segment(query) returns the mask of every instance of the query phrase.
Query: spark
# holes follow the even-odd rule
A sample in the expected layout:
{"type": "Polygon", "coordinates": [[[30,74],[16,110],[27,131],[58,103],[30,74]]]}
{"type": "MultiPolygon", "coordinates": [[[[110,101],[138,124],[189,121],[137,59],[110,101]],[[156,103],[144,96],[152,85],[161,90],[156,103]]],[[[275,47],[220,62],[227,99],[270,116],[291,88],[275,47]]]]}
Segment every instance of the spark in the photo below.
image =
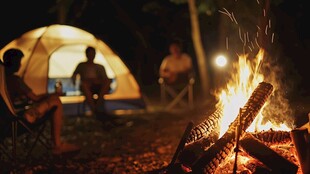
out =
{"type": "Polygon", "coordinates": [[[259,0],[257,0],[257,3],[260,4],[259,0]]]}
{"type": "Polygon", "coordinates": [[[266,16],[266,12],[264,8],[263,10],[263,16],[265,17],[266,16]]]}
{"type": "Polygon", "coordinates": [[[259,37],[259,32],[257,30],[257,34],[256,32],[257,37],[259,37]]]}
{"type": "Polygon", "coordinates": [[[271,20],[269,18],[269,28],[271,28],[271,20]]]}
{"type": "Polygon", "coordinates": [[[274,38],[274,33],[272,33],[272,37],[271,41],[273,44],[274,38]]]}
{"type": "Polygon", "coordinates": [[[229,43],[228,38],[227,36],[226,39],[226,48],[228,51],[229,46],[228,48],[228,41],[229,43]]]}
{"type": "Polygon", "coordinates": [[[243,43],[244,42],[241,35],[241,30],[239,26],[239,35],[240,39],[242,42],[243,43]]]}
{"type": "Polygon", "coordinates": [[[225,8],[223,8],[227,14],[230,14],[228,10],[225,8]]]}
{"type": "Polygon", "coordinates": [[[252,49],[249,45],[248,47],[252,53],[252,49]]]}
{"type": "Polygon", "coordinates": [[[268,25],[266,25],[265,30],[265,34],[268,35],[268,25]]]}
{"type": "Polygon", "coordinates": [[[260,49],[260,46],[257,40],[257,38],[255,38],[255,42],[256,44],[260,49]]]}
{"type": "Polygon", "coordinates": [[[232,17],[236,24],[238,25],[238,23],[232,11],[231,15],[232,13],[232,17]]]}
{"type": "Polygon", "coordinates": [[[252,47],[254,50],[254,45],[252,41],[251,42],[252,47]]]}
{"type": "Polygon", "coordinates": [[[244,33],[244,46],[246,46],[246,41],[247,43],[246,38],[246,33],[244,33]]]}
{"type": "Polygon", "coordinates": [[[257,24],[256,26],[260,31],[260,28],[257,24]]]}
{"type": "Polygon", "coordinates": [[[226,8],[223,8],[225,11],[218,10],[219,12],[226,15],[230,18],[232,22],[234,21],[231,14],[229,12],[226,8]]]}
{"type": "Polygon", "coordinates": [[[248,31],[247,33],[246,31],[247,41],[248,42],[250,42],[249,35],[248,31]]]}

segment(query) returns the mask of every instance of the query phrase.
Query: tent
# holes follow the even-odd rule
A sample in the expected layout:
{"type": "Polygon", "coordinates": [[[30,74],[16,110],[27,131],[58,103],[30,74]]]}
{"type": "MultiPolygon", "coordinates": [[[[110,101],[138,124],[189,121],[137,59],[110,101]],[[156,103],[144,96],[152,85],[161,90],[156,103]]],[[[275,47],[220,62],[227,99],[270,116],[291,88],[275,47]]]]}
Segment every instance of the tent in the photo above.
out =
{"type": "Polygon", "coordinates": [[[104,42],[85,30],[75,27],[67,25],[53,24],[55,25],[46,26],[28,31],[9,43],[0,50],[1,59],[6,50],[13,47],[21,49],[26,56],[22,59],[22,64],[18,73],[33,90],[35,94],[49,93],[53,92],[55,82],[59,80],[62,81],[65,95],[60,98],[64,104],[79,103],[83,102],[85,98],[80,92],[77,85],[74,86],[70,78],[75,68],[79,62],[86,60],[85,55],[85,50],[87,46],[92,46],[96,48],[97,53],[95,58],[95,62],[101,64],[105,67],[107,74],[112,80],[110,93],[104,96],[106,100],[113,104],[107,107],[113,110],[136,109],[145,107],[139,85],[126,65],[118,55],[104,42]]]}

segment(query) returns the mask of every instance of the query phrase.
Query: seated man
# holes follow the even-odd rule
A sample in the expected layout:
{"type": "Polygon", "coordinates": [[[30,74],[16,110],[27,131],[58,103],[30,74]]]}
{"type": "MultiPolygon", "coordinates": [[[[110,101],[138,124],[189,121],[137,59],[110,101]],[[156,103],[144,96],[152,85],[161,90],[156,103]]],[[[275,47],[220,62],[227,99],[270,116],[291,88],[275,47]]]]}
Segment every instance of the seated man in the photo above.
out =
{"type": "Polygon", "coordinates": [[[20,77],[14,74],[19,70],[21,65],[21,61],[24,55],[22,51],[18,49],[9,49],[4,53],[3,58],[5,69],[8,93],[16,109],[22,109],[16,107],[21,106],[23,107],[31,102],[30,108],[25,110],[24,117],[29,123],[33,123],[37,121],[42,118],[49,111],[53,108],[57,109],[52,113],[52,120],[51,125],[52,129],[51,134],[53,145],[53,154],[58,155],[64,153],[77,151],[81,148],[73,144],[66,143],[61,141],[61,130],[63,118],[63,109],[62,104],[59,98],[58,94],[50,94],[36,95],[23,81],[20,77]]]}
{"type": "Polygon", "coordinates": [[[108,93],[110,86],[111,81],[107,76],[104,66],[94,63],[94,59],[96,54],[96,52],[95,48],[91,47],[87,47],[85,51],[86,55],[87,61],[79,63],[74,72],[73,71],[72,80],[73,84],[75,84],[76,78],[76,77],[79,73],[81,80],[81,82],[80,87],[86,98],[86,100],[90,108],[93,113],[98,114],[99,110],[101,112],[105,112],[104,107],[104,95],[108,93]],[[96,104],[93,97],[94,93],[98,94],[98,99],[96,104]]]}
{"type": "Polygon", "coordinates": [[[170,54],[165,57],[162,62],[160,68],[159,72],[161,77],[164,79],[165,83],[169,84],[182,83],[188,82],[189,77],[192,75],[192,62],[191,57],[187,54],[182,52],[182,47],[181,43],[177,41],[173,41],[169,46],[169,50],[170,54]]]}

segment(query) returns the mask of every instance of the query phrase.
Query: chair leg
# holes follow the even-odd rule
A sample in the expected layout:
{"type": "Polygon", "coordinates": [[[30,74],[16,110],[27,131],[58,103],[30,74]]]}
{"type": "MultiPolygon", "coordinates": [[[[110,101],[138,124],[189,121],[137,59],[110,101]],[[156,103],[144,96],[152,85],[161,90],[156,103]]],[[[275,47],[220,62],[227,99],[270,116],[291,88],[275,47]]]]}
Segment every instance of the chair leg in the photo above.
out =
{"type": "Polygon", "coordinates": [[[11,153],[7,151],[5,146],[2,144],[0,144],[0,148],[1,156],[3,154],[13,161],[14,161],[14,160],[11,153]]]}
{"type": "MultiPolygon", "coordinates": [[[[26,158],[26,160],[28,160],[32,152],[38,141],[44,146],[48,149],[49,149],[49,145],[46,143],[41,139],[39,138],[42,137],[46,138],[47,137],[43,136],[43,132],[45,128],[46,125],[44,123],[39,129],[39,130],[36,136],[35,135],[35,140],[31,147],[27,153],[26,158]]],[[[34,133],[32,132],[30,133],[34,135],[34,133]]]]}
{"type": "Polygon", "coordinates": [[[160,86],[161,104],[166,106],[164,110],[168,110],[175,106],[175,105],[180,104],[181,107],[188,107],[191,109],[193,109],[194,105],[193,93],[193,89],[194,79],[190,79],[189,83],[178,93],[174,90],[168,86],[164,84],[164,83],[160,78],[159,82],[160,86]],[[168,93],[173,99],[167,106],[166,102],[166,93],[168,93]],[[187,92],[187,102],[183,100],[183,99],[186,94],[187,92]]]}
{"type": "Polygon", "coordinates": [[[160,86],[161,90],[160,88],[161,94],[161,104],[164,105],[166,104],[166,94],[165,89],[166,91],[165,86],[166,85],[162,84],[160,86]]]}
{"type": "Polygon", "coordinates": [[[28,127],[25,123],[19,120],[20,121],[16,122],[16,127],[18,122],[19,123],[28,131],[28,133],[34,137],[35,137],[35,142],[33,144],[27,154],[26,159],[30,156],[31,153],[37,142],[38,141],[48,149],[49,149],[49,147],[48,143],[46,143],[40,138],[43,137],[47,139],[46,137],[42,135],[43,132],[45,128],[46,124],[45,122],[42,126],[41,124],[41,126],[38,130],[38,134],[35,136],[35,132],[28,127]]]}
{"type": "Polygon", "coordinates": [[[182,104],[183,106],[187,106],[186,105],[182,99],[188,90],[187,86],[186,88],[183,89],[174,99],[167,107],[166,109],[170,109],[178,103],[182,104]]]}
{"type": "Polygon", "coordinates": [[[17,121],[13,120],[15,121],[12,121],[12,154],[13,162],[15,165],[17,158],[16,160],[17,154],[16,150],[17,148],[16,149],[17,144],[16,142],[17,136],[17,121]]]}
{"type": "Polygon", "coordinates": [[[79,117],[80,115],[80,107],[81,103],[77,103],[77,113],[79,117]]]}

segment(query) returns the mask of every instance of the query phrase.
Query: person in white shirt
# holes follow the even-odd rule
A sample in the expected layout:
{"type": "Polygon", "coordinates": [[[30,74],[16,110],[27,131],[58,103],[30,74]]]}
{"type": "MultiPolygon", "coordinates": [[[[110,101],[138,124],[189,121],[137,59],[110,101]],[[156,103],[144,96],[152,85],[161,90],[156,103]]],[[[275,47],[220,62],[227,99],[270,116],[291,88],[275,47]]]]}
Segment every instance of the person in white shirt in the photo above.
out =
{"type": "Polygon", "coordinates": [[[173,41],[173,42],[169,44],[169,50],[170,54],[165,57],[164,58],[161,64],[159,72],[160,77],[164,79],[167,84],[172,84],[180,82],[187,82],[189,77],[192,75],[192,71],[193,67],[191,58],[188,54],[183,52],[181,43],[177,41],[173,41]]]}
{"type": "Polygon", "coordinates": [[[85,51],[87,60],[84,62],[80,62],[77,66],[71,78],[74,85],[75,85],[76,78],[79,73],[81,80],[81,82],[80,87],[86,98],[86,100],[94,114],[99,114],[99,109],[100,107],[102,111],[103,104],[104,106],[105,101],[103,96],[108,93],[108,92],[110,88],[111,79],[109,79],[106,73],[104,66],[96,63],[94,63],[95,55],[96,55],[96,51],[94,47],[88,46],[85,51]],[[93,97],[93,93],[97,93],[99,97],[97,103],[93,97]]]}

